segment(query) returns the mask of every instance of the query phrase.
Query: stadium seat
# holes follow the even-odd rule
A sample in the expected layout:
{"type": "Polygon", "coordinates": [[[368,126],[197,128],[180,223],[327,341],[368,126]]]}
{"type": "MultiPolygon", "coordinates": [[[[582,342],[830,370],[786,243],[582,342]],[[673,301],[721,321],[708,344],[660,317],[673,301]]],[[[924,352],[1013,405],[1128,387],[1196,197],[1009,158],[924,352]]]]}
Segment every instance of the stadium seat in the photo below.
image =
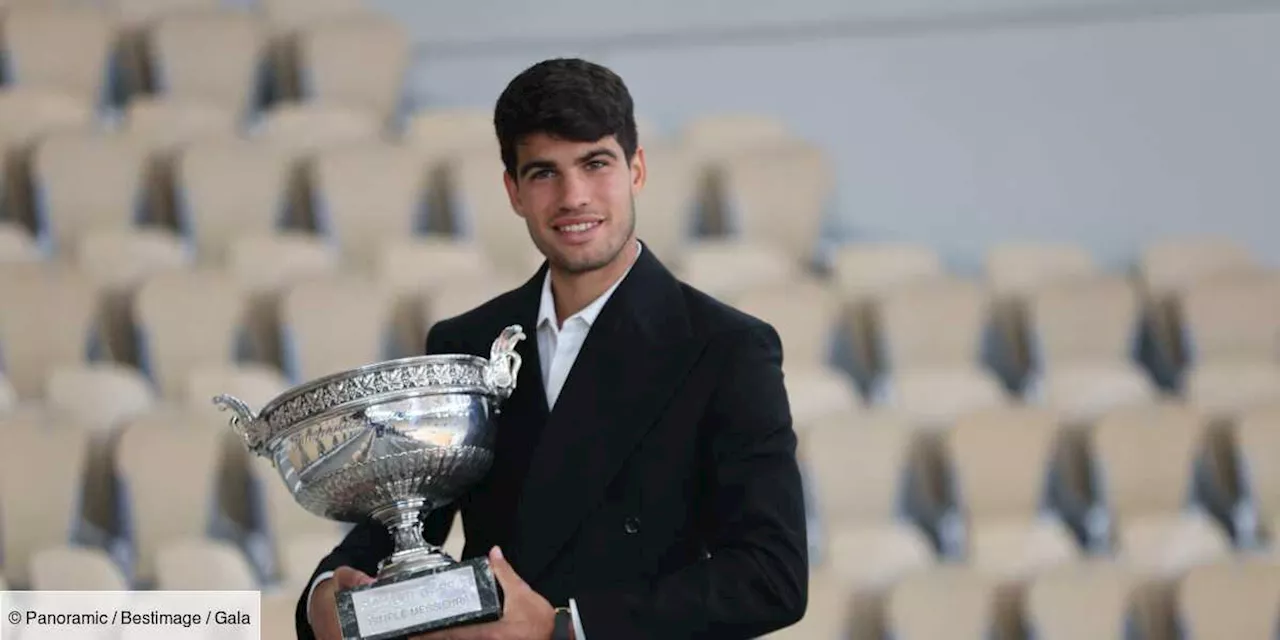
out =
{"type": "Polygon", "coordinates": [[[646,183],[636,200],[635,208],[638,237],[666,264],[672,267],[679,265],[685,247],[693,238],[699,210],[702,179],[694,154],[685,146],[671,143],[647,143],[641,138],[646,164],[646,183]]]}
{"type": "Polygon", "coordinates": [[[4,372],[21,401],[41,398],[47,374],[58,367],[78,364],[90,360],[99,313],[97,291],[85,275],[67,265],[8,265],[0,269],[0,290],[5,294],[5,303],[0,305],[0,354],[3,358],[4,372]]]}
{"type": "Polygon", "coordinates": [[[1064,565],[1047,569],[1032,577],[1028,584],[1022,609],[1028,634],[1038,640],[1124,640],[1133,636],[1128,632],[1132,628],[1141,629],[1142,614],[1140,578],[1113,563],[1099,560],[1064,565]]]}
{"type": "Polygon", "coordinates": [[[943,566],[929,572],[908,575],[895,584],[888,594],[886,605],[886,630],[896,640],[935,640],[945,638],[972,640],[993,637],[1003,637],[1002,630],[1009,628],[999,609],[999,584],[994,577],[965,567],[943,566]]]}
{"type": "Polygon", "coordinates": [[[929,429],[946,429],[957,417],[970,412],[1011,406],[1015,402],[995,376],[986,370],[971,366],[935,366],[923,365],[896,371],[883,379],[872,390],[869,402],[876,409],[893,412],[908,418],[915,427],[929,429]]]}
{"type": "Polygon", "coordinates": [[[1180,309],[1182,341],[1186,362],[1193,367],[1223,361],[1239,361],[1280,362],[1280,272],[1259,272],[1235,276],[1222,276],[1198,281],[1187,286],[1182,294],[1180,309]]]}
{"type": "Polygon", "coordinates": [[[1138,257],[1140,277],[1148,296],[1159,298],[1170,295],[1179,295],[1188,286],[1198,281],[1228,275],[1252,273],[1259,268],[1259,263],[1249,250],[1231,240],[1213,236],[1186,236],[1153,240],[1144,247],[1138,257]]]}
{"type": "Polygon", "coordinates": [[[1232,452],[1242,493],[1241,502],[1236,505],[1238,535],[1246,547],[1263,546],[1280,558],[1280,402],[1240,413],[1232,425],[1234,446],[1232,452]]]}
{"type": "Polygon", "coordinates": [[[827,154],[819,148],[805,144],[789,143],[769,147],[758,152],[739,154],[721,160],[717,165],[715,188],[723,208],[725,230],[722,234],[760,244],[774,244],[794,260],[806,266],[817,264],[820,238],[834,194],[836,179],[827,154]]]}
{"type": "Polygon", "coordinates": [[[475,243],[483,249],[489,261],[501,270],[526,277],[542,262],[542,257],[531,243],[528,230],[513,209],[507,193],[500,180],[504,168],[500,158],[487,150],[463,152],[451,155],[442,166],[446,181],[442,197],[448,203],[446,215],[452,228],[459,229],[459,235],[475,243]]]}
{"type": "Polygon", "coordinates": [[[34,199],[30,186],[30,153],[34,145],[42,136],[59,131],[82,131],[91,129],[95,123],[93,102],[53,90],[36,87],[11,85],[0,88],[0,152],[3,163],[3,172],[0,177],[4,207],[8,210],[8,219],[35,224],[34,199]]]}
{"type": "MultiPolygon", "coordinates": [[[[417,235],[425,231],[429,172],[422,155],[408,147],[383,143],[338,148],[322,151],[313,158],[311,172],[317,225],[341,251],[345,260],[351,267],[368,272],[388,241],[417,235]]],[[[518,221],[513,217],[506,221],[514,225],[518,221]]]]}
{"type": "Polygon", "coordinates": [[[464,281],[479,278],[496,277],[497,271],[480,248],[471,242],[437,235],[422,235],[405,238],[387,238],[373,255],[372,276],[392,296],[395,349],[400,355],[417,355],[422,352],[425,330],[422,311],[428,297],[438,288],[455,281],[464,281]]]}
{"type": "Polygon", "coordinates": [[[185,13],[215,9],[221,5],[220,0],[104,0],[107,7],[126,24],[145,26],[172,13],[185,13]]]}
{"type": "Polygon", "coordinates": [[[1190,568],[1178,582],[1176,589],[1176,617],[1181,637],[1193,640],[1216,638],[1249,639],[1265,640],[1275,637],[1278,631],[1277,622],[1280,617],[1280,566],[1273,562],[1240,558],[1190,568]]]}
{"type": "Polygon", "coordinates": [[[264,112],[255,132],[255,139],[274,146],[296,160],[324,149],[360,143],[374,143],[386,140],[384,126],[376,116],[370,112],[353,108],[313,103],[281,103],[264,112]]]}
{"type": "Polygon", "coordinates": [[[171,400],[181,398],[186,378],[197,367],[235,363],[246,327],[249,301],[248,293],[229,275],[222,271],[202,270],[159,273],[148,279],[135,296],[134,315],[140,338],[140,360],[162,399],[171,400]]]}
{"type": "Polygon", "coordinates": [[[995,298],[994,318],[1003,350],[1001,364],[1009,378],[1020,379],[1025,375],[1030,364],[1027,330],[1028,301],[1038,290],[1095,276],[1102,270],[1089,253],[1081,247],[1067,244],[1028,242],[1006,242],[998,244],[986,252],[984,263],[984,274],[995,298]]]}
{"type": "Polygon", "coordinates": [[[981,364],[983,336],[989,321],[992,301],[989,290],[979,282],[948,277],[899,286],[883,293],[880,298],[877,325],[881,370],[892,375],[899,371],[926,366],[975,367],[981,364]]]}
{"type": "Polygon", "coordinates": [[[127,591],[130,587],[124,575],[113,559],[103,550],[91,547],[65,545],[41,548],[30,556],[31,589],[45,591],[127,591]]]}
{"type": "MultiPolygon", "coordinates": [[[[438,321],[458,316],[505,292],[513,290],[524,283],[525,279],[512,274],[500,273],[495,275],[484,275],[449,280],[435,287],[425,295],[422,308],[422,322],[427,332],[438,321]]],[[[426,335],[424,331],[423,341],[426,335]]]]}
{"type": "Polygon", "coordinates": [[[1280,363],[1251,360],[1242,362],[1221,362],[1197,365],[1187,373],[1184,382],[1183,396],[1188,403],[1215,419],[1230,419],[1243,412],[1277,403],[1280,399],[1280,363]]]}
{"type": "Polygon", "coordinates": [[[405,143],[437,159],[445,159],[456,154],[476,153],[497,156],[499,149],[491,111],[482,109],[428,107],[417,111],[407,116],[402,139],[405,143]]]}
{"type": "Polygon", "coordinates": [[[1185,356],[1181,352],[1181,330],[1180,301],[1185,290],[1197,281],[1257,272],[1261,266],[1249,250],[1232,241],[1212,236],[1186,236],[1153,240],[1141,251],[1137,259],[1137,273],[1141,287],[1144,311],[1157,365],[1169,371],[1176,371],[1183,363],[1185,356]]]}
{"type": "Polygon", "coordinates": [[[291,30],[303,27],[321,20],[331,18],[339,18],[352,15],[359,15],[369,10],[364,0],[262,0],[258,5],[262,18],[278,30],[291,30]]]}
{"type": "Polygon", "coordinates": [[[1081,553],[1062,519],[1046,508],[1050,474],[1060,442],[1058,421],[1054,413],[1029,410],[988,411],[960,416],[952,427],[941,434],[942,454],[949,470],[947,485],[951,493],[952,512],[948,519],[957,536],[944,529],[944,541],[955,546],[947,551],[969,564],[1003,577],[1022,578],[1053,565],[1074,561],[1081,553]]]}
{"type": "Polygon", "coordinates": [[[1098,507],[1107,515],[1099,521],[1107,522],[1107,538],[1118,561],[1144,574],[1156,576],[1171,575],[1193,564],[1230,554],[1231,543],[1225,531],[1192,496],[1193,471],[1207,444],[1208,429],[1205,417],[1193,409],[1175,404],[1161,404],[1148,407],[1117,409],[1099,418],[1088,432],[1089,451],[1094,467],[1094,486],[1099,488],[1098,507]]]}
{"type": "Polygon", "coordinates": [[[231,240],[227,251],[224,271],[233,277],[249,296],[248,337],[248,350],[252,358],[262,362],[279,363],[283,357],[280,332],[279,301],[283,292],[294,285],[311,279],[335,276],[344,271],[338,249],[319,235],[295,231],[282,231],[278,233],[240,236],[231,240]]]}
{"type": "Polygon", "coordinates": [[[814,278],[780,248],[771,244],[733,239],[700,239],[685,246],[679,265],[672,267],[673,273],[690,285],[717,298],[728,300],[755,290],[765,290],[797,286],[804,281],[814,278]]]}
{"type": "Polygon", "coordinates": [[[1116,408],[1145,406],[1161,401],[1163,396],[1145,370],[1133,363],[1121,361],[1097,361],[1061,365],[1049,370],[1035,381],[1025,392],[1024,399],[1027,403],[1048,407],[1061,414],[1070,423],[1085,424],[1116,408]]]}
{"type": "Polygon", "coordinates": [[[39,262],[44,259],[43,253],[36,241],[35,237],[25,228],[17,224],[0,221],[0,264],[11,263],[26,263],[39,262]]]}
{"type": "Polygon", "coordinates": [[[205,538],[214,532],[220,519],[218,482],[224,431],[198,428],[179,413],[166,411],[141,416],[129,422],[120,435],[116,448],[115,472],[121,486],[124,509],[123,535],[129,547],[126,575],[141,588],[153,588],[164,576],[161,572],[160,551],[173,542],[191,538],[205,538]]]}
{"type": "Polygon", "coordinates": [[[2,372],[0,372],[0,418],[13,411],[17,407],[18,403],[17,393],[2,372]]]}
{"type": "MultiPolygon", "coordinates": [[[[914,531],[910,536],[920,533],[910,522],[911,518],[924,517],[917,509],[942,499],[930,493],[932,468],[921,452],[922,442],[908,424],[889,414],[869,414],[861,416],[832,416],[800,434],[799,455],[820,520],[819,533],[825,534],[836,529],[889,529],[914,531]]],[[[818,564],[826,564],[826,554],[818,553],[818,564]]]]}
{"type": "Polygon", "coordinates": [[[261,640],[292,640],[297,637],[296,620],[296,609],[298,594],[290,591],[274,590],[268,590],[263,593],[261,604],[261,640]]]}
{"type": "Polygon", "coordinates": [[[179,219],[183,230],[195,247],[197,260],[206,265],[224,265],[229,244],[238,236],[270,234],[282,228],[288,216],[292,166],[288,156],[256,143],[240,140],[226,140],[190,144],[176,159],[176,187],[179,198],[179,219]]]}
{"type": "Polygon", "coordinates": [[[152,409],[158,401],[155,393],[144,377],[136,369],[116,363],[96,362],[79,365],[61,366],[52,370],[47,376],[44,397],[46,404],[61,424],[101,432],[110,432],[127,421],[152,409]]]}
{"type": "Polygon", "coordinates": [[[890,243],[848,243],[833,248],[830,261],[831,278],[841,297],[843,306],[841,320],[842,329],[851,348],[857,376],[860,382],[866,383],[873,375],[877,367],[876,340],[880,297],[887,291],[916,282],[945,277],[945,269],[940,257],[934,250],[921,245],[890,243]]]}
{"type": "Polygon", "coordinates": [[[681,137],[701,155],[712,158],[735,153],[745,147],[783,143],[794,141],[794,136],[785,122],[773,116],[744,112],[720,112],[699,114],[689,119],[682,128],[681,137]]]}
{"type": "Polygon", "coordinates": [[[784,365],[784,382],[792,415],[793,429],[804,430],[829,418],[839,417],[852,418],[866,409],[860,397],[854,381],[843,372],[833,367],[815,366],[789,366],[784,365]]]}
{"type": "Polygon", "coordinates": [[[260,587],[252,567],[248,560],[240,550],[228,542],[213,539],[191,538],[177,538],[165,542],[157,547],[155,561],[155,588],[160,590],[181,591],[254,591],[260,587]]]}
{"type": "Polygon", "coordinates": [[[391,330],[391,299],[385,290],[375,286],[370,279],[352,275],[345,275],[337,277],[311,279],[291,287],[282,294],[280,315],[285,347],[285,370],[292,381],[299,383],[385,359],[391,330]]]}
{"type": "Polygon", "coordinates": [[[66,133],[51,134],[36,145],[32,162],[32,178],[38,197],[37,215],[43,234],[59,252],[71,253],[82,234],[93,231],[118,231],[162,222],[168,217],[162,212],[148,212],[152,184],[147,147],[140,141],[119,133],[66,133]]]}
{"type": "Polygon", "coordinates": [[[299,82],[298,95],[301,100],[365,110],[388,119],[396,116],[400,107],[412,54],[412,45],[409,34],[400,22],[369,12],[316,21],[299,29],[296,40],[299,82]]]}
{"type": "Polygon", "coordinates": [[[89,455],[90,433],[80,429],[60,427],[29,420],[10,420],[0,425],[5,444],[0,449],[0,506],[4,507],[0,519],[0,542],[4,560],[3,568],[5,580],[15,588],[30,584],[31,555],[43,549],[69,543],[77,532],[82,519],[81,498],[86,483],[84,473],[89,455]]]}
{"type": "Polygon", "coordinates": [[[834,291],[823,283],[809,280],[772,286],[751,287],[727,300],[739,310],[767,321],[778,331],[783,344],[786,365],[827,366],[832,359],[832,341],[838,313],[838,300],[834,291]]]}
{"type": "Polygon", "coordinates": [[[920,442],[907,425],[889,415],[833,416],[801,433],[799,454],[817,514],[811,535],[819,541],[811,562],[814,570],[837,581],[848,606],[844,620],[859,637],[879,638],[882,623],[879,612],[885,590],[902,577],[931,566],[936,562],[934,549],[926,533],[911,520],[918,518],[915,504],[928,505],[930,476],[919,448],[920,442]]]}
{"type": "Polygon", "coordinates": [[[140,97],[130,101],[124,112],[121,128],[127,135],[143,141],[153,158],[167,161],[168,156],[190,143],[206,140],[218,140],[236,137],[239,133],[240,124],[234,111],[211,103],[172,98],[152,97],[140,97]]]}
{"type": "Polygon", "coordinates": [[[155,273],[186,269],[193,263],[188,247],[181,237],[168,229],[157,227],[134,227],[117,230],[89,231],[79,236],[71,258],[78,269],[93,281],[98,292],[101,306],[100,330],[105,351],[115,361],[132,364],[137,362],[137,347],[132,315],[133,299],[140,284],[155,273]]]}
{"type": "Polygon", "coordinates": [[[1140,323],[1140,300],[1133,284],[1121,276],[1099,275],[1044,285],[1027,294],[1027,322],[1029,354],[1034,373],[1040,374],[1058,368],[1084,363],[1128,363],[1134,361],[1140,323]]]}
{"type": "Polygon", "coordinates": [[[90,7],[49,4],[40,6],[27,5],[8,9],[3,21],[3,39],[7,54],[8,83],[60,92],[96,106],[107,97],[108,66],[117,34],[117,25],[109,13],[90,7]]]}
{"type": "Polygon", "coordinates": [[[250,13],[226,10],[176,12],[157,20],[149,34],[154,93],[168,100],[201,103],[223,109],[238,117],[247,115],[254,105],[262,71],[267,59],[268,32],[265,26],[250,13]],[[218,51],[220,55],[210,56],[209,51],[218,51]]]}
{"type": "Polygon", "coordinates": [[[1005,242],[992,247],[985,256],[984,269],[986,277],[996,295],[1002,298],[1022,298],[1046,286],[1096,275],[1102,269],[1082,246],[1068,244],[1041,242],[1005,242]]]}

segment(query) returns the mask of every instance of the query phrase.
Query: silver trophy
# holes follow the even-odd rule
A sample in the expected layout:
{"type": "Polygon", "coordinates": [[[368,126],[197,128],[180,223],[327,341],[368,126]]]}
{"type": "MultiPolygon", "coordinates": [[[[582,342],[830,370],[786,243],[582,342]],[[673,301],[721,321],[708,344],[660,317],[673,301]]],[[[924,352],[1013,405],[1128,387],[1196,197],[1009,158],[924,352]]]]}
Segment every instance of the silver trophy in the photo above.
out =
{"type": "Polygon", "coordinates": [[[515,345],[526,336],[518,324],[505,328],[492,345],[490,358],[458,354],[428,355],[381,362],[317,379],[281,394],[256,414],[241,400],[224,394],[213,399],[216,404],[235,413],[230,422],[252,453],[270,459],[296,500],[308,511],[335,521],[356,522],[372,518],[386,527],[394,538],[395,551],[380,563],[374,583],[337,592],[337,605],[344,638],[387,640],[459,625],[500,619],[503,596],[485,556],[459,563],[423,538],[423,515],[452,502],[486,475],[493,460],[494,418],[515,387],[521,360],[515,345]]]}

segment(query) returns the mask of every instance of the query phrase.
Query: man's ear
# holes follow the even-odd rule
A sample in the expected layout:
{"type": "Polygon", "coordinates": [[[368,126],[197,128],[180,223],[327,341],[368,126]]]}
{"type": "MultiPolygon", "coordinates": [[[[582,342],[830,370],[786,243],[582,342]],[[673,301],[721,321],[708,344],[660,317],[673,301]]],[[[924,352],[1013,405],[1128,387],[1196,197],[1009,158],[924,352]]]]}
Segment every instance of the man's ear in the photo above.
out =
{"type": "Polygon", "coordinates": [[[523,218],[524,216],[519,205],[519,190],[517,182],[505,169],[503,172],[503,181],[509,200],[509,202],[514,212],[519,216],[523,218]]]}
{"type": "Polygon", "coordinates": [[[637,147],[631,162],[631,190],[633,195],[639,194],[646,183],[647,177],[647,167],[645,159],[645,153],[643,147],[637,147]]]}

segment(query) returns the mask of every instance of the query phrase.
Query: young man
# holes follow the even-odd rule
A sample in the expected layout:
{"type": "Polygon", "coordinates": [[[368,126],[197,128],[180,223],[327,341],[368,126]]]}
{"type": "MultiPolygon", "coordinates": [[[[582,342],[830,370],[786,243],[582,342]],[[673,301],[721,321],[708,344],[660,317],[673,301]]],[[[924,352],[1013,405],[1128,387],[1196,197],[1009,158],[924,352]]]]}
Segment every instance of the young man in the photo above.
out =
{"type": "MultiPolygon", "coordinates": [[[[433,512],[424,525],[428,540],[441,544],[460,509],[465,532],[464,559],[488,553],[506,598],[502,620],[445,630],[425,637],[516,640],[745,639],[761,636],[800,620],[806,608],[808,578],[804,508],[789,406],[783,385],[781,341],[773,328],[679,282],[637,238],[634,202],[646,179],[645,152],[638,146],[632,99],[620,78],[606,68],[578,59],[554,59],[537,64],[514,78],[497,102],[495,120],[510,201],[546,262],[526,284],[458,317],[436,323],[427,336],[426,352],[486,355],[494,336],[514,322],[537,331],[518,348],[526,364],[497,421],[494,466],[485,480],[450,508],[433,512]]],[[[368,522],[358,526],[319,564],[311,587],[298,602],[299,638],[338,639],[334,591],[367,582],[393,547],[385,527],[368,522]]]]}

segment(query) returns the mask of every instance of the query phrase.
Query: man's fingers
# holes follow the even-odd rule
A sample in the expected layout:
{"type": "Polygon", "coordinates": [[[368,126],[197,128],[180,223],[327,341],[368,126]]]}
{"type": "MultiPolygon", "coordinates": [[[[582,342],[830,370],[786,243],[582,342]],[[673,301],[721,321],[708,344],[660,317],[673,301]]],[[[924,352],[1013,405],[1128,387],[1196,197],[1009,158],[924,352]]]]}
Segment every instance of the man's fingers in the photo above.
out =
{"type": "Polygon", "coordinates": [[[524,582],[503,555],[500,547],[495,546],[490,552],[488,557],[494,573],[503,590],[510,591],[517,587],[525,586],[524,582]]]}
{"type": "Polygon", "coordinates": [[[346,589],[373,583],[375,579],[355,568],[343,566],[335,570],[334,574],[334,578],[337,584],[340,589],[346,589]]]}

